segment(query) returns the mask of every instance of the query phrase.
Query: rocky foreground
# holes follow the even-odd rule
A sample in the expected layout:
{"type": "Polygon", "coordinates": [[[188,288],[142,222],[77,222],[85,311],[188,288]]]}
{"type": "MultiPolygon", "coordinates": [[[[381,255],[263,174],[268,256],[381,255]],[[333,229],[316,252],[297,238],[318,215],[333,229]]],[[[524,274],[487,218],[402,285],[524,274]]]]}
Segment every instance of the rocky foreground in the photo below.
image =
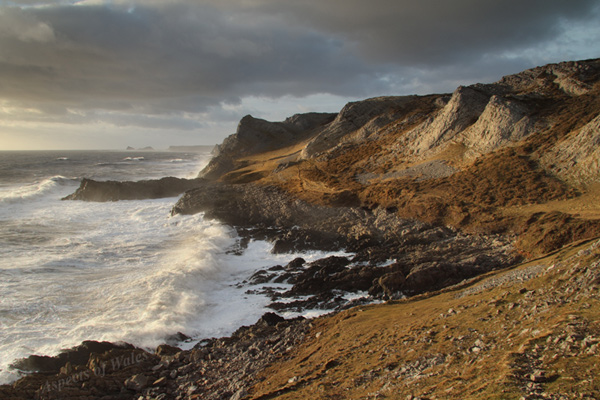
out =
{"type": "Polygon", "coordinates": [[[352,256],[327,258],[308,264],[299,257],[282,266],[266,266],[240,285],[269,282],[289,284],[287,292],[268,292],[273,312],[294,311],[310,308],[339,310],[335,315],[313,320],[282,320],[276,313],[267,313],[253,327],[242,327],[229,338],[207,339],[187,352],[166,344],[151,352],[123,344],[87,342],[55,358],[31,357],[14,365],[25,371],[41,371],[0,388],[0,398],[75,399],[108,399],[437,398],[551,399],[600,398],[598,375],[600,248],[600,59],[548,65],[503,78],[500,82],[461,87],[451,94],[375,98],[349,104],[338,114],[312,113],[293,116],[282,122],[270,122],[247,116],[242,119],[237,132],[218,146],[217,154],[197,179],[132,182],[85,182],[68,200],[109,201],[182,195],[173,208],[173,213],[201,213],[235,227],[240,235],[240,252],[250,238],[271,240],[274,252],[289,253],[312,249],[345,250],[352,256]],[[344,293],[365,293],[362,302],[346,302],[344,293]],[[375,306],[365,304],[374,301],[387,303],[375,306]]]}
{"type": "Polygon", "coordinates": [[[203,341],[187,352],[168,345],[161,345],[152,353],[123,344],[87,342],[58,358],[28,361],[44,365],[46,370],[0,388],[0,398],[8,399],[273,399],[341,398],[482,399],[597,399],[600,392],[600,368],[597,362],[600,352],[600,240],[573,244],[555,254],[516,267],[469,280],[443,290],[377,306],[362,306],[311,321],[302,319],[284,320],[275,314],[266,314],[252,327],[242,327],[230,337],[203,341]]]}

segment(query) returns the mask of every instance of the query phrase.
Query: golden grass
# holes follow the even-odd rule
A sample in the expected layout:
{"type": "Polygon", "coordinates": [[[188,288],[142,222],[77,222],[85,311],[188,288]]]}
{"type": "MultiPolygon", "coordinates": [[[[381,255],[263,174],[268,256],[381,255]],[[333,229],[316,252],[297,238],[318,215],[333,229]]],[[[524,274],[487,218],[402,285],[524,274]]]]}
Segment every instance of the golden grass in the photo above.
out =
{"type": "Polygon", "coordinates": [[[580,196],[570,199],[550,201],[542,204],[534,204],[515,207],[506,207],[499,209],[502,214],[509,217],[518,217],[530,215],[541,212],[552,212],[556,211],[576,216],[583,219],[600,219],[600,183],[593,183],[581,189],[582,193],[580,196]]]}
{"type": "MultiPolygon", "coordinates": [[[[471,294],[465,291],[533,265],[543,265],[543,271],[559,261],[568,259],[591,243],[585,242],[507,271],[488,274],[460,287],[423,295],[412,299],[380,305],[355,308],[330,317],[318,319],[304,343],[287,359],[273,365],[264,372],[262,382],[252,389],[250,399],[356,399],[361,398],[403,399],[409,395],[443,399],[520,399],[524,394],[524,383],[520,376],[530,373],[523,364],[525,358],[551,338],[557,337],[575,317],[584,319],[597,328],[600,320],[600,302],[597,296],[583,296],[555,306],[547,312],[529,313],[528,309],[535,301],[537,293],[547,293],[552,286],[561,291],[560,283],[565,271],[557,268],[528,281],[517,280],[471,294]]],[[[549,353],[544,365],[546,373],[558,375],[554,380],[543,384],[543,389],[549,393],[600,393],[598,355],[552,358],[549,353]]],[[[597,250],[592,259],[600,259],[597,250]]]]}

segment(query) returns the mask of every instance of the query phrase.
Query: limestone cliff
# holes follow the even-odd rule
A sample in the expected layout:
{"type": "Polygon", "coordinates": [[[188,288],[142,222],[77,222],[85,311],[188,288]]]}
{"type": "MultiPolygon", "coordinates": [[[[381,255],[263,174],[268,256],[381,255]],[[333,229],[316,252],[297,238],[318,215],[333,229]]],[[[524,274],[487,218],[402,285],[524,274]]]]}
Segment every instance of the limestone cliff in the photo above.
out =
{"type": "Polygon", "coordinates": [[[270,122],[255,118],[250,115],[244,116],[238,125],[236,133],[226,138],[223,143],[217,146],[215,150],[215,156],[208,165],[201,173],[201,177],[214,179],[218,178],[227,172],[241,165],[237,160],[241,157],[286,147],[308,138],[314,130],[330,122],[336,114],[318,113],[296,114],[282,122],[270,122]]]}
{"type": "Polygon", "coordinates": [[[546,65],[505,77],[494,83],[458,87],[453,93],[418,96],[379,97],[349,103],[337,114],[313,114],[297,115],[285,121],[273,123],[249,117],[243,117],[237,132],[225,140],[216,156],[200,176],[230,183],[253,183],[273,187],[310,203],[331,206],[357,206],[372,210],[382,207],[394,211],[404,218],[413,218],[430,223],[448,225],[471,232],[538,232],[544,218],[530,218],[533,212],[541,213],[559,211],[567,216],[575,239],[585,237],[598,222],[600,211],[589,205],[596,192],[595,185],[600,182],[599,148],[600,102],[600,59],[546,65]]]}
{"type": "MultiPolygon", "coordinates": [[[[505,77],[493,84],[477,84],[458,88],[450,95],[380,97],[349,103],[337,114],[310,114],[296,115],[282,122],[269,122],[246,116],[240,122],[237,132],[226,139],[218,148],[218,155],[202,173],[202,177],[214,179],[222,178],[226,173],[241,167],[247,167],[248,163],[240,163],[241,158],[302,143],[301,150],[293,161],[329,158],[336,158],[351,147],[376,142],[378,149],[360,162],[365,172],[375,173],[380,168],[398,172],[434,158],[445,160],[451,165],[463,167],[481,156],[505,147],[520,144],[532,135],[539,137],[555,126],[559,104],[565,105],[570,100],[579,99],[580,108],[586,107],[587,123],[600,112],[595,104],[584,105],[598,94],[598,81],[600,74],[600,60],[589,60],[548,65],[505,77]],[[449,149],[460,149],[460,153],[444,154],[449,149]]],[[[549,153],[563,153],[562,148],[569,145],[565,143],[549,153]]],[[[590,174],[593,169],[582,168],[577,174],[590,174]]],[[[593,147],[592,143],[580,143],[587,148],[593,147]]],[[[566,164],[559,167],[564,176],[566,164]]],[[[593,131],[593,124],[587,131],[593,131]]]]}

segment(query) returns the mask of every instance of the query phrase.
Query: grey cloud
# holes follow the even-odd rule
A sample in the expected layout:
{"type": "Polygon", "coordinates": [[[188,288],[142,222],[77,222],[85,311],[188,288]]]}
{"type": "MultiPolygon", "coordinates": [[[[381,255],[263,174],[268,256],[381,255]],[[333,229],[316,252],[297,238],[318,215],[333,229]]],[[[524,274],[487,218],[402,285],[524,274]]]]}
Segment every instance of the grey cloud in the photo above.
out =
{"type": "Polygon", "coordinates": [[[115,99],[140,107],[145,112],[171,111],[170,107],[182,107],[178,99],[193,96],[197,103],[187,105],[186,109],[199,111],[228,97],[247,95],[251,93],[277,96],[292,92],[302,95],[319,90],[334,91],[340,82],[350,81],[365,68],[361,62],[342,52],[332,43],[317,33],[286,29],[282,26],[271,26],[261,30],[239,21],[231,22],[227,15],[212,7],[192,7],[185,4],[159,10],[138,5],[132,13],[118,7],[61,7],[25,10],[41,24],[52,27],[56,39],[52,44],[26,43],[17,36],[2,36],[0,44],[5,51],[0,67],[3,76],[20,85],[7,85],[4,92],[31,100],[60,101],[70,104],[91,101],[91,106],[115,99]],[[154,101],[161,103],[154,109],[154,101]]]}
{"type": "Polygon", "coordinates": [[[452,90],[457,82],[491,79],[535,65],[536,60],[523,56],[508,58],[504,54],[519,52],[551,42],[561,35],[565,26],[598,18],[598,1],[520,0],[489,1],[471,0],[423,0],[419,1],[377,0],[347,0],[343,1],[309,0],[288,2],[268,0],[220,1],[113,1],[106,5],[83,5],[87,1],[60,1],[44,2],[28,0],[11,2],[25,7],[0,7],[0,98],[20,107],[39,109],[47,120],[96,121],[100,118],[117,126],[172,126],[176,129],[195,129],[199,123],[178,116],[184,113],[196,114],[198,118],[229,118],[231,112],[218,112],[221,103],[240,104],[240,99],[250,96],[277,98],[288,95],[300,97],[318,93],[326,93],[357,98],[373,95],[415,93],[452,90]],[[77,119],[68,110],[80,110],[77,119]]]}
{"type": "Polygon", "coordinates": [[[598,20],[598,0],[585,0],[574,2],[559,0],[514,0],[492,1],[468,0],[422,0],[418,1],[376,0],[367,2],[360,0],[346,0],[342,2],[315,0],[307,0],[300,2],[278,2],[267,0],[251,0],[244,3],[248,10],[258,13],[268,13],[285,19],[290,23],[306,26],[343,38],[349,46],[353,46],[363,54],[379,61],[386,61],[407,65],[427,65],[465,61],[463,57],[476,58],[484,53],[525,48],[533,44],[554,39],[561,33],[561,22],[566,21],[576,22],[586,20],[598,20]]]}

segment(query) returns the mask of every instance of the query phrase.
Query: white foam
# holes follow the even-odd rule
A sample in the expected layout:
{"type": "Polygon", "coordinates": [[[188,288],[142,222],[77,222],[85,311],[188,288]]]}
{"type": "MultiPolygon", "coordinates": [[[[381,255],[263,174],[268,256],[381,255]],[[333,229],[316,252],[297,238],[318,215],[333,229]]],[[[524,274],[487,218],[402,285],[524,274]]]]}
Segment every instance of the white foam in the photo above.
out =
{"type": "Polygon", "coordinates": [[[62,176],[53,176],[31,184],[26,184],[14,187],[10,187],[0,188],[0,203],[12,203],[26,201],[42,197],[54,191],[63,190],[66,186],[71,187],[77,184],[78,180],[74,178],[69,178],[62,176]]]}
{"type": "MultiPolygon", "coordinates": [[[[343,252],[330,252],[314,251],[292,254],[271,254],[272,244],[264,241],[251,241],[242,256],[227,253],[221,260],[222,273],[210,288],[205,288],[206,298],[209,302],[200,315],[197,326],[190,333],[199,338],[228,336],[241,326],[254,324],[264,313],[273,310],[266,308],[271,301],[268,297],[258,294],[247,294],[248,290],[257,289],[263,289],[267,287],[291,288],[290,284],[265,284],[256,286],[240,285],[238,284],[248,279],[258,270],[272,267],[276,265],[285,265],[297,257],[302,257],[307,263],[330,255],[344,256],[348,254],[343,252]],[[210,321],[210,325],[206,325],[206,321],[210,321]]],[[[295,314],[309,317],[312,311],[295,314]]]]}
{"type": "MultiPolygon", "coordinates": [[[[214,221],[205,221],[201,215],[169,217],[173,199],[105,203],[69,202],[56,201],[21,209],[19,239],[29,237],[37,243],[35,252],[31,252],[31,244],[11,243],[0,250],[0,320],[3,328],[0,332],[0,351],[2,355],[0,383],[16,379],[15,373],[7,370],[8,364],[17,358],[35,354],[53,355],[84,340],[126,341],[142,347],[153,348],[164,341],[165,337],[180,331],[198,339],[229,335],[242,325],[253,324],[266,312],[269,301],[265,296],[245,294],[249,287],[238,287],[238,283],[249,278],[257,269],[286,264],[298,255],[272,255],[270,243],[254,240],[242,256],[226,253],[235,245],[236,237],[232,230],[214,221]]],[[[325,256],[322,251],[300,254],[307,262],[325,256]]]]}
{"type": "Polygon", "coordinates": [[[60,349],[77,345],[83,340],[129,341],[137,345],[151,347],[163,341],[166,335],[186,330],[195,320],[206,302],[203,297],[203,288],[216,278],[219,271],[219,254],[234,243],[231,230],[214,222],[205,222],[200,215],[169,217],[172,199],[109,203],[58,202],[51,207],[33,211],[29,221],[34,221],[40,213],[44,213],[44,223],[36,225],[30,235],[42,235],[45,239],[34,253],[15,255],[18,242],[6,247],[0,253],[12,251],[12,257],[0,259],[0,289],[3,295],[0,299],[0,351],[2,358],[0,381],[14,379],[15,375],[6,370],[8,363],[17,358],[33,354],[56,354],[60,349]]]}
{"type": "MultiPolygon", "coordinates": [[[[201,215],[170,217],[173,199],[95,203],[58,200],[74,190],[78,182],[62,176],[55,176],[33,184],[4,188],[0,198],[5,199],[0,210],[0,352],[0,384],[19,377],[7,367],[15,359],[33,354],[52,355],[87,340],[126,341],[149,349],[164,341],[165,337],[179,331],[198,339],[229,335],[241,326],[255,323],[265,311],[270,300],[263,296],[246,294],[248,287],[239,287],[238,283],[249,278],[257,269],[286,264],[298,256],[310,261],[328,255],[320,251],[297,255],[272,255],[271,244],[253,240],[242,256],[227,253],[238,240],[232,230],[214,221],[205,221],[201,215]]],[[[204,165],[207,157],[183,163],[167,163],[178,168],[169,170],[183,173],[191,164],[204,165]]]]}

